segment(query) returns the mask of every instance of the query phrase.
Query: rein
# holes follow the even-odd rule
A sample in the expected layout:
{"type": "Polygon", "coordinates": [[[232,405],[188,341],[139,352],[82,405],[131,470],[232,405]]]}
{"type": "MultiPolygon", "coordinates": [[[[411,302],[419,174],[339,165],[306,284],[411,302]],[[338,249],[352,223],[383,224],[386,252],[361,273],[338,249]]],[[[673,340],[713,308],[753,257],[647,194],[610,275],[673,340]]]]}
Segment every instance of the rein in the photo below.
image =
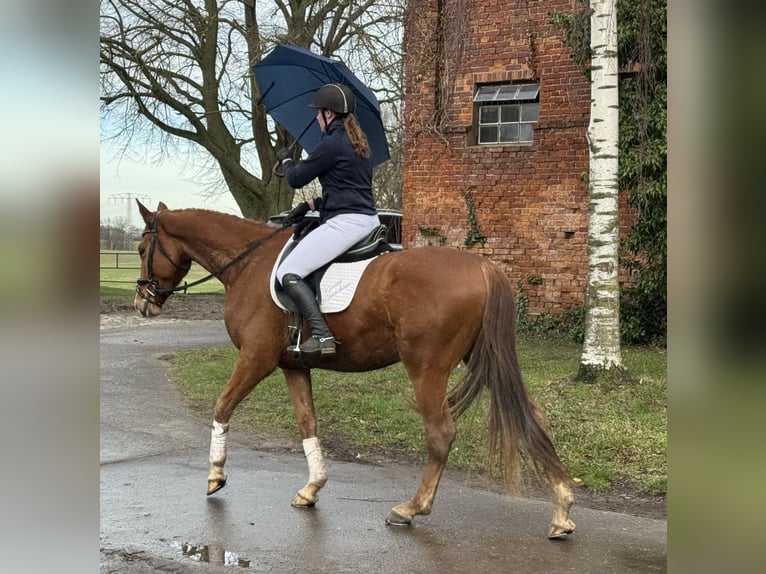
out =
{"type": "Polygon", "coordinates": [[[159,217],[161,212],[157,211],[151,229],[145,229],[142,233],[142,237],[148,233],[152,234],[147,261],[148,278],[139,277],[137,281],[136,292],[144,299],[154,303],[154,296],[163,295],[169,296],[180,291],[186,293],[187,289],[198,285],[215,278],[220,279],[220,275],[238,263],[284,228],[279,227],[251,244],[229,262],[217,270],[204,277],[189,284],[185,283],[181,286],[169,289],[161,288],[157,280],[153,278],[153,261],[155,245],[170,263],[176,268],[185,272],[189,271],[191,264],[185,268],[174,262],[162,245],[157,234],[159,217]],[[146,285],[149,297],[139,289],[146,285]]]}

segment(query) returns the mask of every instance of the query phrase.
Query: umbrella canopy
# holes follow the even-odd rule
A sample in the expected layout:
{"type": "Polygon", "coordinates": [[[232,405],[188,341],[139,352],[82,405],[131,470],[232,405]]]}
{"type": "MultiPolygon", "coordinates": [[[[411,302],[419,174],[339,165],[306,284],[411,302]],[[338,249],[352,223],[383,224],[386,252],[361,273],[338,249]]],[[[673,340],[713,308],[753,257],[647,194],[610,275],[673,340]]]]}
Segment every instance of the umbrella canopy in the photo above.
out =
{"type": "Polygon", "coordinates": [[[323,134],[315,121],[316,109],[309,107],[316,91],[327,83],[341,83],[351,87],[357,98],[355,114],[370,144],[372,165],[377,165],[389,159],[390,155],[384,128],[382,123],[379,104],[373,92],[355,76],[342,61],[327,58],[313,53],[305,49],[289,45],[279,45],[252,68],[262,94],[260,102],[265,105],[267,113],[297,139],[303,148],[311,152],[317,144],[323,134]]]}

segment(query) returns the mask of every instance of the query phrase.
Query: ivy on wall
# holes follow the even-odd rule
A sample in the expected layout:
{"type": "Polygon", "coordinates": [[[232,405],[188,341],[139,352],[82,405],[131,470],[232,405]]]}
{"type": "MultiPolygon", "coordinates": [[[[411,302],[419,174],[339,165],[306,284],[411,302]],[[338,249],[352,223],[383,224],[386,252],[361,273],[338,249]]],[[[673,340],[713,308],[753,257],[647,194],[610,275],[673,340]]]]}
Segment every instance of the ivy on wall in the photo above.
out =
{"type": "Polygon", "coordinates": [[[464,245],[467,247],[472,247],[477,244],[479,244],[484,247],[486,240],[479,229],[476,217],[472,194],[475,187],[473,186],[461,191],[463,197],[467,208],[467,217],[468,229],[464,245]]]}
{"type": "Polygon", "coordinates": [[[413,131],[433,134],[443,138],[454,122],[450,115],[463,57],[465,39],[469,36],[467,12],[472,8],[472,0],[435,0],[435,13],[432,18],[422,16],[429,12],[432,2],[428,0],[410,0],[407,4],[408,35],[406,59],[417,82],[425,82],[433,86],[433,106],[429,115],[416,112],[408,115],[407,121],[413,131]]]}

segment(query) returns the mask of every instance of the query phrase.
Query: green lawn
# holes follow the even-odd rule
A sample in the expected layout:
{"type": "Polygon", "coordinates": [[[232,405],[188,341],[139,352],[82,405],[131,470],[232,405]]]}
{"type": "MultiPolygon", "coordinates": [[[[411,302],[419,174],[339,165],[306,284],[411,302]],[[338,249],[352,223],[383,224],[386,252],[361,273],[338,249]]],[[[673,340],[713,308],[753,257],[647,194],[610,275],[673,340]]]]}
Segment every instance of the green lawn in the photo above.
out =
{"type": "MultiPolygon", "coordinates": [[[[552,438],[562,459],[577,482],[595,492],[607,492],[615,484],[628,485],[648,494],[665,493],[667,488],[666,354],[663,349],[623,348],[624,363],[639,382],[625,385],[579,384],[571,383],[571,375],[576,372],[581,348],[577,345],[560,341],[521,340],[518,347],[522,369],[528,389],[549,417],[552,438]]],[[[314,393],[321,438],[333,438],[345,443],[424,454],[425,450],[421,418],[412,410],[413,395],[409,381],[401,364],[368,373],[350,374],[313,370],[314,393]]],[[[184,397],[205,415],[212,415],[215,400],[227,381],[237,357],[235,348],[185,351],[176,356],[174,375],[179,381],[184,397]]],[[[248,426],[298,438],[294,414],[281,372],[277,371],[261,383],[235,411],[233,422],[236,426],[248,426]]],[[[449,459],[451,467],[463,469],[481,470],[485,468],[485,394],[458,422],[458,435],[449,459]]]]}
{"type": "MultiPolygon", "coordinates": [[[[137,278],[140,274],[140,261],[137,251],[124,251],[120,252],[100,252],[100,290],[102,296],[128,296],[132,299],[137,278]]],[[[193,293],[224,293],[224,287],[217,279],[213,278],[193,288],[193,293]]],[[[191,283],[209,275],[207,271],[196,263],[193,263],[191,268],[184,280],[187,283],[191,283]]]]}

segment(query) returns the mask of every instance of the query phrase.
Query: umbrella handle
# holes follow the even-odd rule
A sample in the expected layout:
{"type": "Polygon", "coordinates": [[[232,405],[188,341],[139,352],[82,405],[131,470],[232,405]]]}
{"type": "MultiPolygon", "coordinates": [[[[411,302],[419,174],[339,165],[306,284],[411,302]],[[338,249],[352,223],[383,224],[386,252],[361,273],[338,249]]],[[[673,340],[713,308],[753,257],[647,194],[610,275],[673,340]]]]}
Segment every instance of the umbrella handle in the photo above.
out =
{"type": "MultiPolygon", "coordinates": [[[[284,171],[282,168],[282,162],[278,160],[272,167],[272,172],[275,176],[280,177],[284,177],[284,171]]],[[[289,150],[293,148],[297,142],[297,139],[289,145],[287,149],[289,150]]]]}
{"type": "MultiPolygon", "coordinates": [[[[309,129],[313,125],[314,121],[313,119],[309,123],[303,130],[299,136],[288,146],[287,150],[293,149],[300,139],[309,129]]],[[[278,162],[273,165],[272,172],[276,177],[284,177],[284,172],[282,169],[281,162],[278,162]]],[[[269,89],[270,90],[272,86],[270,86],[269,89]]]]}

